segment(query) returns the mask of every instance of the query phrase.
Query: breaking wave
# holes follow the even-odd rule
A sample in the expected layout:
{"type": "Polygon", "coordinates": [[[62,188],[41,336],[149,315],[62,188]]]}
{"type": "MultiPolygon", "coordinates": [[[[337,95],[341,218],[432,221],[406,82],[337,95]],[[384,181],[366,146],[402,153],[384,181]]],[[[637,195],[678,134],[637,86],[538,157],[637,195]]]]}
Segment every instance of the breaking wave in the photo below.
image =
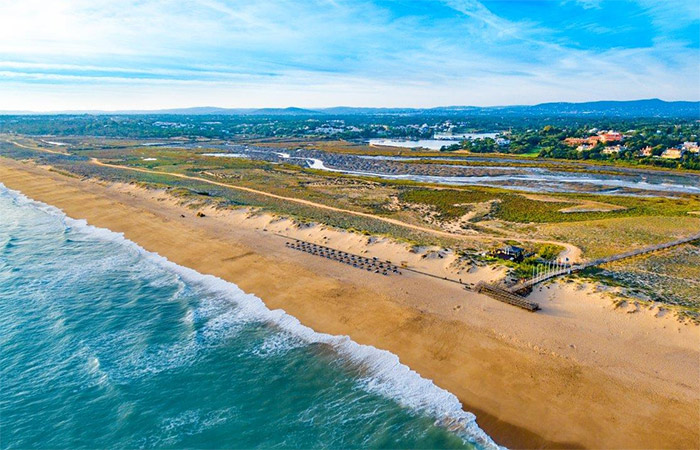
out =
{"type": "MultiPolygon", "coordinates": [[[[16,205],[36,208],[61,220],[65,227],[100,240],[117,243],[131,254],[135,254],[176,275],[182,282],[197,285],[213,295],[214,299],[223,299],[235,303],[236,309],[223,312],[210,311],[217,308],[216,304],[206,302],[194,310],[187,311],[184,321],[191,323],[198,314],[206,319],[206,325],[202,331],[205,340],[216,340],[222,333],[230,335],[246,323],[260,322],[272,325],[283,331],[281,335],[268,338],[253,352],[262,357],[271,354],[277,354],[302,345],[319,344],[328,346],[344,361],[361,370],[360,385],[369,392],[377,393],[393,400],[404,406],[428,415],[434,419],[437,425],[445,427],[465,440],[482,448],[500,448],[477,424],[475,415],[462,409],[462,405],[455,395],[441,388],[400,362],[396,354],[367,345],[360,345],[346,336],[337,336],[318,332],[300,323],[298,319],[280,309],[270,310],[261,299],[243,291],[236,285],[215,276],[202,274],[192,269],[181,266],[156,253],[147,251],[117,232],[89,225],[85,220],[72,219],[57,208],[31,199],[19,192],[8,189],[0,182],[0,196],[10,196],[16,205]]],[[[159,355],[148,355],[161,362],[155,365],[149,363],[135,364],[136,372],[158,372],[170,366],[186,363],[193,351],[191,342],[185,342],[182,348],[172,348],[160,349],[159,355]]],[[[103,383],[104,378],[98,358],[90,357],[89,370],[103,383]]]]}

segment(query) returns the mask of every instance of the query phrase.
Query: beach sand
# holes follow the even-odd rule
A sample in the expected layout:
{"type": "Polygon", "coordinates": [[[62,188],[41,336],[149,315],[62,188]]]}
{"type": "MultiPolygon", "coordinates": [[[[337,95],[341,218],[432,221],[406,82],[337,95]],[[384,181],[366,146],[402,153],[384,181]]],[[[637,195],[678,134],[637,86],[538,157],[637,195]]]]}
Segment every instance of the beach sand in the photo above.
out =
{"type": "Polygon", "coordinates": [[[84,218],[92,225],[108,228],[179,264],[228,280],[261,298],[271,308],[281,308],[319,332],[349,335],[353,340],[397,353],[403,363],[459,397],[466,409],[475,413],[480,426],[500,444],[515,448],[700,448],[700,327],[678,323],[671,314],[629,306],[615,309],[609,296],[585,284],[560,282],[536,290],[530,298],[541,303],[542,312],[530,313],[463,289],[460,285],[414,273],[385,277],[284,247],[287,240],[274,233],[290,235],[348,251],[400,261],[429,272],[470,281],[500,277],[489,268],[463,268],[461,274],[454,266],[454,254],[412,253],[405,246],[383,239],[370,244],[368,237],[315,226],[300,228],[291,221],[248,211],[219,211],[205,208],[203,218],[165,194],[132,186],[75,179],[33,165],[0,158],[0,182],[34,199],[57,206],[74,218],[84,218]]]}

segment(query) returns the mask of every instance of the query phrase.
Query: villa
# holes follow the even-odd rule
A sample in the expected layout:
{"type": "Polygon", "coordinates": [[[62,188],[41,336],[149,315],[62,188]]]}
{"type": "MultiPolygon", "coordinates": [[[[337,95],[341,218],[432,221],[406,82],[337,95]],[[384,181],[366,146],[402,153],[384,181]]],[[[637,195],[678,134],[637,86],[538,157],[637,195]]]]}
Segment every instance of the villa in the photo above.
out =
{"type": "Polygon", "coordinates": [[[652,147],[648,146],[647,146],[638,151],[638,155],[642,157],[649,157],[653,155],[652,147]]]}
{"type": "Polygon", "coordinates": [[[623,140],[623,136],[621,133],[617,132],[611,130],[611,131],[600,133],[598,135],[601,141],[605,143],[610,142],[619,142],[623,140]]]}
{"type": "Polygon", "coordinates": [[[611,146],[607,147],[602,150],[602,153],[608,155],[618,154],[622,151],[626,150],[627,148],[623,146],[617,145],[613,146],[611,146]]]}
{"type": "Polygon", "coordinates": [[[584,138],[569,137],[564,139],[564,143],[569,146],[577,146],[580,152],[582,144],[583,145],[595,146],[598,142],[606,143],[613,142],[621,142],[624,137],[620,132],[611,130],[609,131],[601,131],[594,135],[584,138]]]}
{"type": "Polygon", "coordinates": [[[684,142],[681,147],[682,149],[687,151],[691,153],[700,153],[700,147],[697,142],[684,142]]]}
{"type": "Polygon", "coordinates": [[[670,159],[680,159],[686,151],[684,149],[674,148],[668,148],[661,154],[661,158],[670,159]]]}

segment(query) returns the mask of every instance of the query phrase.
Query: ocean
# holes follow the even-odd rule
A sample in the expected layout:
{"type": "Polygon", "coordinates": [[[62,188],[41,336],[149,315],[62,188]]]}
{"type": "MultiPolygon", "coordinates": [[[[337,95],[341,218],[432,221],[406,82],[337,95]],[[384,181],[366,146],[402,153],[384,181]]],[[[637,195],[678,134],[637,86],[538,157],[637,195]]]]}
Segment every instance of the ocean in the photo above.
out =
{"type": "Polygon", "coordinates": [[[185,268],[147,251],[120,235],[67,217],[60,210],[32,200],[0,185],[0,448],[464,448],[493,448],[497,446],[476,424],[474,415],[463,411],[457,398],[406,367],[391,353],[355,343],[348,338],[317,333],[281,310],[268,310],[262,300],[221,279],[185,268]]]}

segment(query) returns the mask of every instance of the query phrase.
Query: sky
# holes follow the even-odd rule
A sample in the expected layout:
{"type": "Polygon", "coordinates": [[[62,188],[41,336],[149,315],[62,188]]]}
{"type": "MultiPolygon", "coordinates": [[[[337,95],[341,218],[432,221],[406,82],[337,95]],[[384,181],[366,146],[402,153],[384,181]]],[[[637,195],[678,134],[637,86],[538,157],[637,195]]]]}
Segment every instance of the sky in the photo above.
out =
{"type": "Polygon", "coordinates": [[[647,98],[670,100],[700,100],[700,0],[304,0],[0,0],[0,110],[30,110],[34,111],[151,109],[200,106],[239,107],[326,107],[330,106],[425,107],[456,105],[508,105],[560,101],[623,100],[647,98]]]}

